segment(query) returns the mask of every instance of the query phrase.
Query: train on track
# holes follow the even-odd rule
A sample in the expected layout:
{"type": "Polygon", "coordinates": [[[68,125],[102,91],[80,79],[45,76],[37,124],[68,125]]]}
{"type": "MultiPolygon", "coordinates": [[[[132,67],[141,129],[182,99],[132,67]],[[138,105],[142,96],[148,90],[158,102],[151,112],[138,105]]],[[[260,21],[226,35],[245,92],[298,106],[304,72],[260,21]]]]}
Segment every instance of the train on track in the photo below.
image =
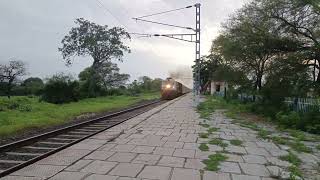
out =
{"type": "Polygon", "coordinates": [[[176,81],[172,78],[167,78],[166,80],[162,81],[161,90],[161,99],[166,100],[170,100],[178,97],[191,91],[190,89],[179,82],[176,81]]]}

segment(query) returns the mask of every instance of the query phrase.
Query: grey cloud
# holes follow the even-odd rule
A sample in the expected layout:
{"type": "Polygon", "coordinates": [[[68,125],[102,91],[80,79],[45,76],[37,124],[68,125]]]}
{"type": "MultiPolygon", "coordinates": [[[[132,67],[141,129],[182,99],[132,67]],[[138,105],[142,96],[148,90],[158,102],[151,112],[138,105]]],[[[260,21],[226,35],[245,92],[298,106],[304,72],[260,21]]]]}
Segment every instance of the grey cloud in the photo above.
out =
{"type": "MultiPolygon", "coordinates": [[[[184,30],[169,28],[161,26],[137,22],[130,18],[133,17],[151,13],[185,6],[191,4],[196,4],[195,0],[100,0],[104,5],[114,16],[110,15],[104,7],[100,7],[96,0],[0,0],[0,63],[5,63],[12,57],[23,60],[28,63],[30,75],[45,77],[54,73],[63,71],[75,74],[79,73],[82,69],[90,65],[91,61],[91,57],[86,57],[76,58],[74,65],[70,67],[66,67],[58,50],[61,41],[64,36],[74,24],[76,18],[83,17],[100,24],[107,24],[110,26],[126,26],[130,32],[142,32],[147,33],[151,32],[155,33],[160,32],[184,32],[184,30]]],[[[143,75],[148,75],[152,77],[160,77],[165,78],[170,70],[177,68],[182,62],[188,66],[193,63],[193,55],[185,59],[183,55],[187,53],[183,51],[184,47],[191,54],[190,49],[190,45],[168,39],[156,39],[140,38],[138,42],[142,41],[140,45],[145,46],[151,50],[144,51],[135,50],[124,58],[124,62],[119,64],[122,72],[131,74],[133,79],[143,75]],[[178,50],[172,49],[167,54],[161,53],[166,44],[172,46],[176,46],[178,50]],[[177,62],[173,60],[178,58],[183,58],[177,62]]],[[[204,29],[216,28],[234,9],[239,8],[246,0],[224,0],[220,1],[206,0],[200,0],[202,7],[203,27],[209,27],[204,29]]],[[[151,18],[153,19],[165,22],[190,26],[194,25],[194,9],[189,9],[182,13],[174,13],[163,16],[151,18]]],[[[203,32],[203,40],[205,46],[209,46],[212,39],[208,38],[210,32],[203,32]]],[[[134,37],[132,41],[138,40],[134,37]]]]}

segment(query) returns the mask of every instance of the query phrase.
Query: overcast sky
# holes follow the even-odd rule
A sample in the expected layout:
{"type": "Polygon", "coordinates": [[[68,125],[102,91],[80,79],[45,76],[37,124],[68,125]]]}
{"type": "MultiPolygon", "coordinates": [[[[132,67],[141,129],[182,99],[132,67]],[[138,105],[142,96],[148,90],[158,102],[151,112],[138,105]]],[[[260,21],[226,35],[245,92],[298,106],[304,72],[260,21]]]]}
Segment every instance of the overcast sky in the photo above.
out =
{"type": "MultiPolygon", "coordinates": [[[[6,63],[11,58],[22,60],[27,63],[29,71],[29,76],[47,77],[58,72],[64,72],[71,73],[76,76],[82,70],[93,62],[90,57],[76,58],[72,67],[66,67],[61,55],[58,51],[63,38],[74,25],[74,19],[82,17],[102,25],[117,26],[125,27],[128,32],[149,33],[174,33],[189,32],[182,30],[153,24],[149,24],[132,20],[131,18],[148,14],[192,5],[199,1],[202,5],[201,7],[202,45],[202,55],[207,54],[212,41],[219,33],[220,23],[227,19],[229,15],[249,0],[194,0],[0,0],[0,63],[6,63]],[[97,2],[100,1],[103,6],[97,2]]],[[[132,54],[126,54],[123,63],[118,63],[122,72],[130,74],[133,79],[143,75],[149,76],[153,78],[157,77],[164,78],[168,76],[169,72],[185,66],[189,67],[193,64],[194,58],[194,44],[190,43],[154,37],[155,38],[134,38],[128,43],[132,50],[132,54]]],[[[185,26],[195,26],[195,7],[181,11],[154,17],[149,19],[185,26]]]]}

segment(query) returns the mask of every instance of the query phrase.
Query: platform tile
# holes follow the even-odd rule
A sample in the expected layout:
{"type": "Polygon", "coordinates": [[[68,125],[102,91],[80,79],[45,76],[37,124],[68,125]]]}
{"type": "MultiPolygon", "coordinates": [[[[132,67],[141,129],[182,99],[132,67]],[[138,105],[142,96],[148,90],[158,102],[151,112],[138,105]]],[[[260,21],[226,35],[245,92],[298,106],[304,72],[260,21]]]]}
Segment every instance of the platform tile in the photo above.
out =
{"type": "Polygon", "coordinates": [[[139,164],[125,163],[119,163],[109,174],[109,175],[122,176],[132,177],[136,177],[139,172],[141,171],[144,166],[143,164],[139,164]]]}
{"type": "Polygon", "coordinates": [[[138,176],[140,178],[152,179],[163,180],[168,180],[170,176],[171,170],[172,169],[168,167],[156,166],[146,166],[138,176]]]}
{"type": "Polygon", "coordinates": [[[191,169],[175,168],[174,168],[171,180],[198,180],[202,179],[200,177],[200,172],[197,170],[191,169]]]}
{"type": "Polygon", "coordinates": [[[31,164],[33,165],[28,166],[13,173],[11,174],[13,175],[35,177],[40,177],[44,178],[46,177],[50,177],[54,175],[63,170],[66,166],[61,166],[47,165],[31,164]]]}
{"type": "Polygon", "coordinates": [[[81,179],[88,175],[90,173],[78,172],[68,172],[64,171],[62,172],[61,172],[49,179],[50,180],[68,180],[75,179],[73,180],[80,179],[81,179]]]}
{"type": "Polygon", "coordinates": [[[118,164],[119,163],[113,162],[109,162],[97,160],[95,161],[94,161],[82,169],[81,168],[81,172],[88,172],[98,174],[106,174],[108,172],[118,164]]]}

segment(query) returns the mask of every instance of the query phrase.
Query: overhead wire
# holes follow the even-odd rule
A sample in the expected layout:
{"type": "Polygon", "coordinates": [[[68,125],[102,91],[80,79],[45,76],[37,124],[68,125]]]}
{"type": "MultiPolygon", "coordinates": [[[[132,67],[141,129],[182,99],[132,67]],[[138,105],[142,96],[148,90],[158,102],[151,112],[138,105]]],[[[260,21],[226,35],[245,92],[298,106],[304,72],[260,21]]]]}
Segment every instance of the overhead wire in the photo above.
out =
{"type": "Polygon", "coordinates": [[[105,11],[106,9],[108,13],[117,21],[118,21],[119,24],[123,26],[127,29],[129,30],[130,29],[115,16],[113,14],[100,0],[96,0],[96,1],[100,6],[101,7],[105,9],[105,11]]]}
{"type": "Polygon", "coordinates": [[[165,23],[158,22],[147,20],[142,19],[138,18],[133,18],[133,19],[141,21],[146,22],[157,24],[167,26],[179,28],[191,30],[196,31],[194,29],[190,27],[186,27],[182,26],[169,24],[165,23]]]}
{"type": "Polygon", "coordinates": [[[161,12],[148,15],[141,16],[139,17],[135,17],[138,18],[142,18],[149,17],[153,16],[167,13],[181,10],[188,8],[191,8],[193,6],[186,6],[188,7],[179,8],[171,10],[161,12]]]}
{"type": "MultiPolygon", "coordinates": [[[[131,30],[125,25],[125,24],[121,22],[119,18],[118,18],[114,15],[113,14],[100,0],[96,0],[96,1],[101,8],[106,10],[118,23],[124,27],[129,31],[131,30]]],[[[152,35],[153,34],[139,33],[130,33],[128,34],[139,35],[141,36],[137,37],[138,38],[147,37],[151,37],[152,35]]],[[[158,49],[157,48],[153,46],[153,45],[149,43],[145,43],[143,40],[142,43],[150,47],[152,51],[156,54],[157,54],[155,50],[154,49],[154,48],[158,49]]],[[[107,16],[108,16],[105,12],[104,14],[107,16]]],[[[159,50],[158,51],[159,53],[159,50]]]]}

